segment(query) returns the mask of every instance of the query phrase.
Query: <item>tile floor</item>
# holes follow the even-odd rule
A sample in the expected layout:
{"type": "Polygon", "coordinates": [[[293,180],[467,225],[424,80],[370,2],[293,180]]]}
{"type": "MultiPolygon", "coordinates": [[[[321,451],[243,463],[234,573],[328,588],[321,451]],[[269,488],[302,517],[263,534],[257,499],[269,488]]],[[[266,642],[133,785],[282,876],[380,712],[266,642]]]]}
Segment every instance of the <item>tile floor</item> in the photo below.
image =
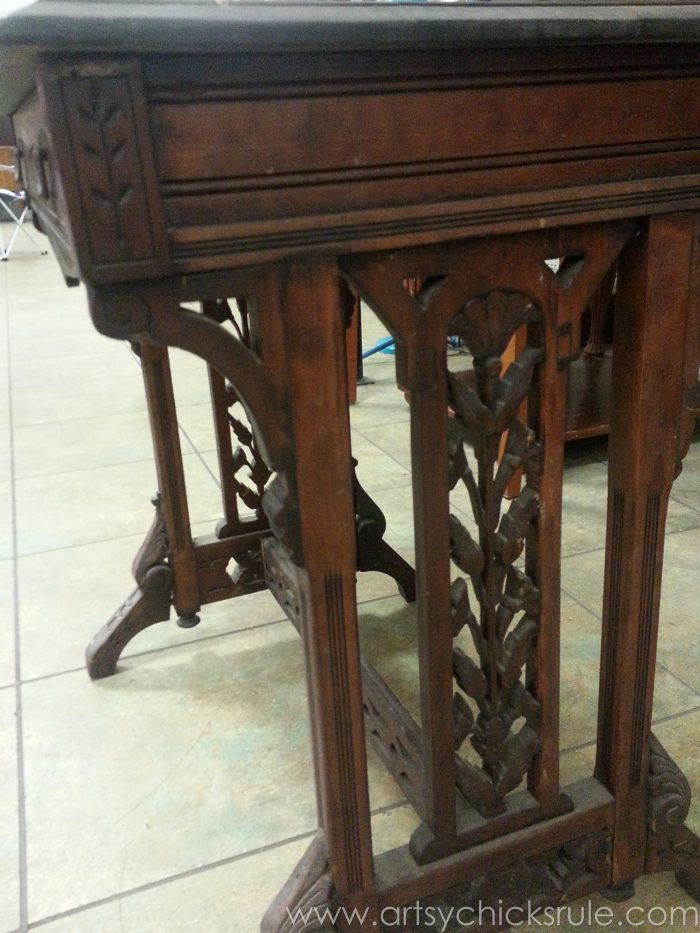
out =
{"type": "MultiPolygon", "coordinates": [[[[251,933],[313,834],[316,823],[300,641],[267,593],[204,609],[200,627],[186,632],[171,624],[151,628],[128,647],[119,676],[92,684],[82,668],[84,645],[131,588],[130,562],[152,517],[149,502],[155,479],[138,362],[126,345],[99,336],[90,325],[82,289],[66,290],[54,259],[18,250],[0,269],[0,358],[6,360],[0,392],[0,761],[0,933],[41,927],[49,933],[181,933],[251,933]]],[[[591,773],[599,648],[606,477],[604,442],[570,446],[566,474],[563,549],[563,613],[562,768],[566,781],[591,773]]],[[[700,449],[692,447],[671,503],[655,713],[657,733],[700,792],[700,633],[693,610],[700,536],[700,449]]],[[[389,517],[389,541],[410,559],[412,549],[406,404],[393,386],[392,357],[377,355],[365,367],[375,384],[362,388],[351,418],[361,478],[389,517]]],[[[175,352],[172,359],[196,533],[212,529],[220,510],[204,369],[199,360],[175,352]]],[[[389,580],[366,574],[359,582],[364,645],[408,704],[415,703],[411,625],[397,624],[407,613],[389,580]]],[[[414,820],[396,787],[370,755],[374,836],[378,850],[403,841],[414,820]]],[[[691,905],[669,875],[639,882],[636,904],[691,905]]],[[[366,315],[366,345],[383,331],[366,315]]],[[[700,831],[700,804],[690,814],[700,831]]],[[[628,929],[656,930],[652,923],[628,929]]]]}

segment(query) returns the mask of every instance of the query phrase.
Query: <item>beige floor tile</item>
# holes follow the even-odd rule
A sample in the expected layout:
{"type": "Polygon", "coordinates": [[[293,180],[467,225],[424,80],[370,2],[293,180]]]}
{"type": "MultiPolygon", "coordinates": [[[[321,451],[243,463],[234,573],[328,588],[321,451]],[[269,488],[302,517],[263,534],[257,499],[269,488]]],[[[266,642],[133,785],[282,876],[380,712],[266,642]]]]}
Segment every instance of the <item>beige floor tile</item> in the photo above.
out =
{"type": "MultiPolygon", "coordinates": [[[[23,687],[24,704],[29,902],[32,920],[308,831],[316,826],[301,642],[291,626],[272,626],[147,656],[122,675],[94,684],[81,672],[34,682],[23,687]]],[[[370,762],[371,799],[374,809],[402,799],[396,786],[373,756],[370,762]]]]}
{"type": "MultiPolygon", "coordinates": [[[[697,556],[700,545],[700,528],[667,535],[662,587],[657,661],[700,693],[700,635],[697,630],[697,556]]],[[[568,558],[562,562],[562,584],[567,591],[599,617],[602,613],[604,552],[599,551],[568,558]]]]}
{"type": "Polygon", "coordinates": [[[0,786],[2,790],[0,797],[0,930],[4,932],[19,928],[19,849],[17,777],[17,760],[16,756],[17,742],[15,711],[15,690],[11,689],[0,690],[0,786]]]}
{"type": "MultiPolygon", "coordinates": [[[[258,933],[262,916],[270,903],[284,884],[309,845],[310,836],[302,839],[242,858],[111,902],[46,924],[47,933],[122,933],[133,930],[143,933],[186,933],[193,929],[207,933],[258,933]]],[[[372,820],[375,854],[406,844],[417,823],[414,810],[407,806],[374,815],[372,820]]]]}
{"type": "Polygon", "coordinates": [[[2,615],[3,623],[0,627],[0,688],[15,682],[15,624],[14,571],[13,560],[0,560],[0,607],[2,607],[2,615]]]}
{"type": "Polygon", "coordinates": [[[20,370],[25,361],[53,357],[62,358],[89,355],[108,358],[114,354],[123,352],[123,342],[108,338],[97,332],[90,320],[86,301],[81,304],[78,315],[66,315],[66,308],[61,308],[61,327],[56,328],[56,311],[46,314],[39,314],[27,307],[15,308],[10,315],[9,338],[12,352],[13,370],[20,370]]]}
{"type": "Polygon", "coordinates": [[[410,410],[402,392],[397,387],[393,374],[380,373],[373,384],[364,386],[358,386],[357,403],[350,408],[350,416],[353,427],[364,431],[365,428],[388,424],[407,423],[410,418],[410,410]]]}
{"type": "Polygon", "coordinates": [[[4,482],[0,481],[0,560],[13,557],[12,501],[12,487],[10,482],[4,482]]]}
{"type": "Polygon", "coordinates": [[[406,421],[384,424],[372,427],[363,427],[361,431],[365,438],[394,459],[410,474],[411,467],[410,432],[410,426],[406,421]]]}
{"type": "Polygon", "coordinates": [[[353,432],[352,443],[352,454],[358,460],[357,475],[360,482],[367,492],[374,493],[383,489],[392,489],[398,486],[411,484],[411,472],[402,466],[394,458],[383,451],[359,432],[353,432]]]}
{"type": "Polygon", "coordinates": [[[91,418],[62,420],[40,424],[16,426],[14,432],[15,475],[18,479],[146,460],[153,457],[153,445],[148,417],[145,411],[127,414],[103,415],[91,418]]]}
{"type": "Polygon", "coordinates": [[[303,839],[122,898],[50,923],[42,927],[48,933],[156,933],[226,933],[258,933],[263,914],[309,845],[309,839],[303,839]]]}
{"type": "Polygon", "coordinates": [[[7,483],[11,481],[12,474],[11,471],[11,459],[12,455],[11,440],[11,433],[9,425],[7,426],[0,426],[0,483],[7,483]]]}
{"type": "MultiPolygon", "coordinates": [[[[83,665],[86,645],[132,591],[134,584],[130,569],[133,558],[143,539],[141,534],[122,538],[21,557],[18,561],[22,674],[24,680],[76,669],[83,665]]],[[[170,622],[154,625],[138,635],[125,649],[119,671],[131,668],[130,656],[173,646],[177,646],[281,619],[283,615],[276,601],[267,591],[203,607],[200,613],[201,623],[196,628],[185,630],[176,625],[173,611],[170,622]]],[[[205,527],[195,527],[195,533],[205,533],[205,527]]]]}
{"type": "MultiPolygon", "coordinates": [[[[177,406],[178,421],[183,431],[194,448],[200,452],[215,451],[217,447],[211,403],[208,396],[202,404],[186,405],[179,402],[177,406]]],[[[185,375],[194,371],[184,370],[185,375]]],[[[178,372],[178,376],[183,374],[178,372]]]]}
{"type": "Polygon", "coordinates": [[[560,756],[560,783],[563,788],[578,781],[591,777],[594,769],[596,753],[595,744],[587,747],[568,751],[563,750],[560,756]]]}
{"type": "Polygon", "coordinates": [[[72,419],[102,418],[106,416],[145,413],[146,407],[143,383],[138,367],[134,366],[134,372],[119,378],[96,379],[84,384],[71,382],[50,386],[42,385],[23,388],[14,388],[12,397],[13,419],[16,430],[24,426],[66,421],[72,419]]]}
{"type": "MultiPolygon", "coordinates": [[[[110,378],[131,376],[136,365],[127,344],[113,341],[100,353],[91,352],[67,354],[63,356],[49,355],[22,359],[12,363],[12,376],[13,386],[24,388],[32,386],[46,386],[49,393],[52,385],[72,382],[81,384],[86,392],[90,390],[89,382],[110,378]]],[[[46,347],[47,354],[51,348],[46,347]]]]}
{"type": "Polygon", "coordinates": [[[210,391],[206,366],[199,360],[199,365],[187,368],[173,370],[172,377],[178,411],[184,406],[191,406],[210,405],[210,391]]]}
{"type": "MultiPolygon", "coordinates": [[[[146,532],[151,521],[152,513],[149,500],[156,488],[155,468],[151,460],[18,480],[16,484],[18,535],[18,553],[23,555],[146,532]]],[[[190,503],[191,521],[215,521],[221,514],[220,491],[195,453],[183,456],[190,503]]]]}
{"type": "MultiPolygon", "coordinates": [[[[10,421],[10,409],[9,394],[6,386],[4,384],[0,386],[0,428],[5,428],[9,427],[10,421]]],[[[3,361],[3,366],[6,357],[2,357],[3,361]]]]}

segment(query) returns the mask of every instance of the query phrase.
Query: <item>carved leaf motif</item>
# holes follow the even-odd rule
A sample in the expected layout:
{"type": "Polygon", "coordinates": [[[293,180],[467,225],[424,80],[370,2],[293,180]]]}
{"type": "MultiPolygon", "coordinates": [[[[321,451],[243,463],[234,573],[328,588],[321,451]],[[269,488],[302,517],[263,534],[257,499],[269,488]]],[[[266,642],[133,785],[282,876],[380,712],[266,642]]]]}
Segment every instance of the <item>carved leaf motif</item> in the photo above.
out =
{"type": "Polygon", "coordinates": [[[458,482],[465,477],[469,468],[466,453],[464,449],[461,427],[452,419],[448,419],[448,482],[450,490],[454,489],[458,482]]]}
{"type": "Polygon", "coordinates": [[[473,539],[468,531],[454,515],[450,515],[449,523],[450,531],[451,553],[452,559],[463,572],[471,576],[476,576],[483,572],[485,560],[484,555],[480,547],[473,539]]]}
{"type": "Polygon", "coordinates": [[[539,738],[536,732],[526,725],[515,735],[510,735],[505,743],[503,758],[503,767],[495,788],[498,795],[503,796],[518,786],[539,748],[539,738]]]}
{"type": "Polygon", "coordinates": [[[539,504],[538,495],[527,485],[520,494],[512,502],[507,513],[502,516],[495,539],[495,547],[496,553],[501,561],[506,564],[511,564],[518,559],[523,549],[525,538],[533,518],[537,515],[539,504]]]}
{"type": "Polygon", "coordinates": [[[485,814],[491,816],[501,813],[505,810],[505,804],[498,796],[492,782],[486,772],[465,761],[460,759],[458,763],[457,776],[457,785],[467,800],[480,800],[480,807],[485,814]]]}
{"type": "Polygon", "coordinates": [[[526,428],[520,420],[516,419],[509,426],[507,440],[501,461],[498,466],[496,477],[494,481],[494,502],[500,503],[506,488],[515,473],[524,463],[527,457],[529,447],[534,437],[533,432],[526,428]]]}
{"type": "Polygon", "coordinates": [[[485,698],[489,689],[483,673],[473,660],[469,657],[459,648],[455,648],[453,652],[453,660],[455,679],[462,690],[469,696],[477,700],[485,698]]]}
{"type": "Polygon", "coordinates": [[[466,624],[469,627],[477,649],[481,655],[483,642],[477,619],[471,609],[468,586],[462,578],[459,578],[452,583],[450,593],[453,627],[453,636],[456,637],[466,624]]]}
{"type": "Polygon", "coordinates": [[[529,575],[516,567],[539,511],[539,485],[542,472],[542,450],[532,431],[517,418],[530,389],[535,368],[544,356],[534,345],[525,349],[502,376],[499,356],[513,332],[522,324],[537,322],[539,312],[527,296],[513,292],[499,291],[468,301],[451,326],[451,332],[461,335],[474,354],[474,378],[462,372],[448,377],[449,397],[454,413],[448,436],[450,488],[465,484],[479,533],[477,541],[454,515],[450,515],[450,544],[452,560],[465,575],[451,586],[452,623],[455,636],[468,627],[479,658],[478,664],[458,648],[454,648],[454,674],[457,685],[479,707],[477,719],[464,696],[455,694],[454,723],[456,744],[459,748],[467,735],[484,766],[480,769],[458,760],[459,785],[463,794],[487,817],[503,810],[503,797],[519,785],[539,747],[539,704],[521,680],[536,641],[540,611],[539,593],[529,575]],[[516,469],[522,468],[528,482],[502,515],[503,494],[516,469]],[[471,472],[466,445],[472,446],[478,470],[471,472]],[[471,608],[470,587],[479,603],[478,619],[471,608]],[[525,722],[517,733],[512,732],[519,719],[525,722]],[[499,463],[499,446],[504,450],[499,463]],[[505,445],[498,444],[505,434],[505,445]]]}
{"type": "Polygon", "coordinates": [[[496,414],[495,431],[499,434],[503,433],[509,426],[529,390],[535,366],[542,360],[542,350],[528,347],[520,353],[517,359],[511,364],[499,383],[496,414]]]}
{"type": "Polygon", "coordinates": [[[459,748],[471,731],[474,724],[474,716],[470,706],[461,694],[455,693],[453,700],[453,715],[454,725],[455,747],[459,748]]]}
{"type": "Polygon", "coordinates": [[[506,568],[506,586],[496,613],[499,638],[504,638],[513,619],[518,612],[524,611],[534,618],[538,618],[540,605],[539,592],[528,576],[517,568],[511,566],[506,568]]]}
{"type": "Polygon", "coordinates": [[[507,637],[500,653],[499,666],[500,682],[503,687],[509,687],[519,678],[522,669],[528,658],[537,633],[537,624],[533,619],[526,615],[521,618],[515,628],[507,637]]]}
{"type": "Polygon", "coordinates": [[[248,448],[252,446],[254,441],[252,433],[242,422],[231,415],[229,415],[229,423],[240,444],[248,448]]]}
{"type": "Polygon", "coordinates": [[[460,418],[464,426],[470,433],[483,434],[489,435],[495,433],[495,420],[494,415],[491,411],[480,399],[475,390],[457,375],[448,374],[449,388],[449,398],[456,415],[460,418]]]}

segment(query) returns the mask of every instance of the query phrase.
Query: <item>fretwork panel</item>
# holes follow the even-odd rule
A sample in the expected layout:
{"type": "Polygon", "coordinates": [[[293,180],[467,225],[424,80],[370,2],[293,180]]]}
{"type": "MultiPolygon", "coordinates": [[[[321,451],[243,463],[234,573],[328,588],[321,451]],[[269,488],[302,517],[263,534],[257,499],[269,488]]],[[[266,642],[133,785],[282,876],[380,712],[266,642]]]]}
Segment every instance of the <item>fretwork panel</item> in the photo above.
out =
{"type": "Polygon", "coordinates": [[[589,299],[633,231],[633,224],[623,223],[473,241],[352,257],[342,262],[343,273],[397,339],[397,380],[410,403],[416,567],[421,720],[418,740],[422,758],[422,823],[410,840],[414,859],[423,863],[571,809],[572,803],[559,787],[559,703],[561,494],[567,364],[580,352],[580,319],[589,299]],[[461,338],[468,368],[447,369],[447,335],[461,338]],[[527,335],[522,349],[504,372],[500,358],[517,332],[527,335]],[[509,503],[504,497],[519,470],[523,477],[520,490],[509,503]],[[423,283],[417,291],[405,287],[407,279],[423,283]]]}

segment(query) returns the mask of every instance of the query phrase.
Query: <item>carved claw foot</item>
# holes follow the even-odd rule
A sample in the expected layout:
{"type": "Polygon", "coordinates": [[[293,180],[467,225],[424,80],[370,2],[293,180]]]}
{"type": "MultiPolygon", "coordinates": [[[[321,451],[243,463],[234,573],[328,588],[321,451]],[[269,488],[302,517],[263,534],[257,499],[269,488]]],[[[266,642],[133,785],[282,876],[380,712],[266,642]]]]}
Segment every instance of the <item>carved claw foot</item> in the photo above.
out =
{"type": "Polygon", "coordinates": [[[700,839],[684,824],[690,809],[691,793],[688,781],[660,742],[652,734],[650,744],[649,808],[648,814],[649,826],[646,860],[646,872],[674,869],[677,880],[690,896],[700,903],[700,839]]]}
{"type": "Polygon", "coordinates": [[[386,518],[379,507],[363,488],[357,478],[355,471],[358,462],[353,458],[353,490],[355,502],[357,542],[357,570],[362,572],[375,571],[386,574],[394,579],[403,598],[409,603],[414,602],[416,598],[415,571],[383,538],[386,528],[386,518]]]}
{"type": "Polygon", "coordinates": [[[98,679],[115,674],[117,661],[126,645],[140,632],[154,623],[169,620],[173,580],[172,570],[165,561],[167,550],[164,527],[160,511],[160,501],[157,495],[153,501],[156,511],[152,525],[132,564],[132,571],[137,584],[136,588],[93,639],[86,649],[86,663],[90,678],[98,679]]]}

